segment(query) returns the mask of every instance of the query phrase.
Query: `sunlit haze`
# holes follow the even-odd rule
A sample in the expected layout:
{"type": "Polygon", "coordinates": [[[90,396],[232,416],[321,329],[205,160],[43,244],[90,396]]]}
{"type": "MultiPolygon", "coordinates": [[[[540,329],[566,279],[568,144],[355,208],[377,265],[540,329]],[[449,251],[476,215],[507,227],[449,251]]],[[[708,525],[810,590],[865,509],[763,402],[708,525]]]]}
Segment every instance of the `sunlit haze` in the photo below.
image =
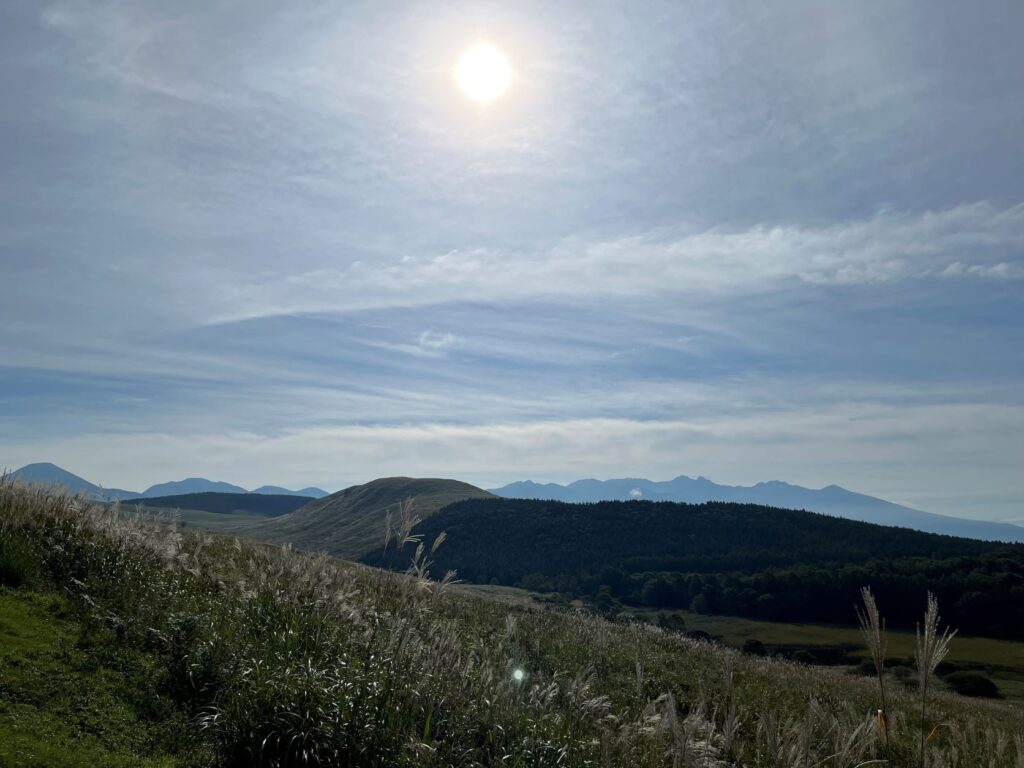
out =
{"type": "Polygon", "coordinates": [[[504,54],[492,45],[481,42],[463,53],[459,59],[456,69],[456,76],[459,86],[470,98],[483,103],[490,102],[502,95],[511,81],[511,68],[504,54]]]}

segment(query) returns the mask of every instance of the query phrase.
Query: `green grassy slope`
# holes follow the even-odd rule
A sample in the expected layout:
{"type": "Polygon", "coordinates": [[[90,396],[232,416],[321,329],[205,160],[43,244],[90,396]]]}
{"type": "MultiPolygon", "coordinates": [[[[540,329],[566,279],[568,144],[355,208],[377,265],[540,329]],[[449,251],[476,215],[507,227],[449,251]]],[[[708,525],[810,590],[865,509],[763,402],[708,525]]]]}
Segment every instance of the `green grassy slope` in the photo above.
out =
{"type": "MultiPolygon", "coordinates": [[[[719,642],[739,650],[747,641],[756,640],[764,645],[769,653],[790,656],[797,650],[807,650],[826,663],[853,664],[868,656],[862,633],[856,626],[779,622],[647,608],[626,608],[629,615],[653,624],[668,617],[669,625],[706,633],[719,642]],[[841,661],[833,661],[837,655],[843,657],[841,661]]],[[[1024,642],[958,635],[943,666],[943,672],[955,670],[974,670],[982,672],[994,681],[1008,702],[1024,708],[1024,642]]],[[[458,585],[457,589],[518,605],[543,605],[561,602],[558,597],[512,587],[464,583],[458,585]]],[[[912,666],[916,637],[911,631],[889,631],[888,663],[912,666]]]]}
{"type": "MultiPolygon", "coordinates": [[[[761,621],[729,616],[714,616],[681,611],[669,612],[649,610],[639,610],[635,613],[650,621],[655,621],[664,613],[680,615],[688,630],[704,631],[732,647],[741,648],[749,640],[761,641],[770,651],[777,649],[788,651],[803,649],[812,652],[840,648],[847,650],[850,657],[856,659],[869,656],[858,627],[761,621]]],[[[1024,642],[958,635],[941,671],[970,670],[981,672],[994,681],[1007,701],[1024,708],[1024,642]]],[[[888,661],[912,667],[916,638],[913,632],[889,631],[888,661]]]]}
{"type": "Polygon", "coordinates": [[[155,658],[139,651],[108,645],[101,636],[74,618],[66,600],[55,596],[0,587],[0,767],[57,766],[166,767],[190,764],[185,720],[161,689],[166,675],[155,658]]]}
{"type": "Polygon", "coordinates": [[[322,551],[338,557],[356,558],[383,545],[385,522],[388,512],[397,517],[398,505],[407,498],[415,498],[415,514],[422,519],[427,518],[452,502],[476,498],[493,498],[490,493],[464,482],[446,479],[393,477],[379,479],[363,485],[354,486],[314,501],[287,515],[234,528],[233,532],[266,542],[278,544],[290,543],[296,547],[313,551],[322,551]]]}

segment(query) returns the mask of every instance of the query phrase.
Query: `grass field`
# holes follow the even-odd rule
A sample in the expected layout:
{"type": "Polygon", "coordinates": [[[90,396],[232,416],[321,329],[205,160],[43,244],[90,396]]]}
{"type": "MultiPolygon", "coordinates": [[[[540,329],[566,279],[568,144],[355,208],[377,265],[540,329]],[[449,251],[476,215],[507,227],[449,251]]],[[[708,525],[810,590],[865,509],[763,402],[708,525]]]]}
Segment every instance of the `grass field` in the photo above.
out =
{"type": "Polygon", "coordinates": [[[152,656],[121,647],[91,644],[88,628],[71,616],[68,601],[57,596],[0,587],[0,767],[59,766],[90,768],[97,766],[152,768],[183,765],[190,748],[185,723],[172,700],[160,690],[166,675],[152,656]]]}
{"type": "MultiPolygon", "coordinates": [[[[750,640],[761,641],[770,652],[774,650],[789,655],[801,648],[812,653],[826,649],[837,651],[855,661],[866,656],[866,648],[859,628],[855,626],[836,626],[760,621],[737,617],[700,614],[684,611],[664,611],[644,609],[628,609],[630,614],[647,622],[656,623],[662,615],[681,618],[687,631],[703,631],[728,646],[739,649],[750,640]]],[[[952,643],[947,665],[957,668],[982,671],[996,683],[1008,701],[1024,707],[1024,643],[997,639],[957,636],[952,643]]],[[[514,603],[548,602],[547,596],[520,589],[498,586],[465,584],[459,588],[514,603]]],[[[890,631],[888,653],[889,662],[912,666],[916,635],[910,632],[890,631]]]]}
{"type": "MultiPolygon", "coordinates": [[[[859,628],[852,626],[847,627],[760,621],[734,617],[705,615],[686,612],[677,612],[685,621],[687,629],[704,631],[721,638],[728,645],[741,648],[747,640],[759,640],[767,646],[793,646],[812,649],[817,646],[834,646],[847,645],[857,648],[851,654],[860,657],[864,655],[865,649],[859,628]]],[[[1018,667],[1024,671],[1024,643],[993,639],[958,636],[953,643],[948,660],[973,664],[1018,667]]],[[[912,660],[916,635],[909,632],[889,631],[889,656],[894,659],[912,660]]],[[[658,611],[637,611],[638,615],[651,619],[657,618],[658,611]]]]}

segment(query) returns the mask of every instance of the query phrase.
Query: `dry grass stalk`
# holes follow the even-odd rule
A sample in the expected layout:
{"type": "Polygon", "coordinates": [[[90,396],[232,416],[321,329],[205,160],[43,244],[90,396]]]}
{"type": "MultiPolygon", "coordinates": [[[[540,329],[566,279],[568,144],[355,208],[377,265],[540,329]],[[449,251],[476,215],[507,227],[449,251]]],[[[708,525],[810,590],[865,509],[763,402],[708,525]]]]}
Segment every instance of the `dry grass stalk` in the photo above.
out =
{"type": "Polygon", "coordinates": [[[931,677],[948,652],[950,642],[955,634],[955,630],[951,632],[947,626],[940,634],[939,629],[940,619],[937,598],[929,591],[923,625],[918,625],[915,655],[915,660],[919,675],[919,683],[921,699],[921,723],[919,748],[921,768],[926,767],[926,743],[934,733],[935,728],[929,733],[927,727],[927,711],[929,684],[931,677]]]}
{"type": "Polygon", "coordinates": [[[887,748],[889,745],[889,732],[888,709],[886,701],[884,678],[884,664],[886,655],[888,638],[886,634],[885,621],[880,615],[876,602],[870,587],[862,587],[861,594],[864,605],[863,609],[857,606],[857,614],[862,632],[876,671],[880,697],[879,726],[884,736],[887,748]]]}

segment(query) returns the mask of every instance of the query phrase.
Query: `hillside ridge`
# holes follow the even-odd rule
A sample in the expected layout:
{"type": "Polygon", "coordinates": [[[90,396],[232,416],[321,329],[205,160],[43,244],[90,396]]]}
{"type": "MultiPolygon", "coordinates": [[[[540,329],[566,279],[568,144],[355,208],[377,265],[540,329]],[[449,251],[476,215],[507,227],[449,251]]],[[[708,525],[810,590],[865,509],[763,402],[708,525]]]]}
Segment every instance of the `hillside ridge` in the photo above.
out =
{"type": "Polygon", "coordinates": [[[406,499],[413,498],[415,515],[422,519],[428,518],[450,503],[468,499],[494,498],[492,493],[462,481],[440,478],[389,477],[350,487],[309,503],[289,514],[239,528],[238,534],[275,544],[291,544],[299,548],[326,552],[334,556],[352,559],[360,557],[383,545],[385,524],[388,514],[396,515],[399,504],[406,499]]]}

